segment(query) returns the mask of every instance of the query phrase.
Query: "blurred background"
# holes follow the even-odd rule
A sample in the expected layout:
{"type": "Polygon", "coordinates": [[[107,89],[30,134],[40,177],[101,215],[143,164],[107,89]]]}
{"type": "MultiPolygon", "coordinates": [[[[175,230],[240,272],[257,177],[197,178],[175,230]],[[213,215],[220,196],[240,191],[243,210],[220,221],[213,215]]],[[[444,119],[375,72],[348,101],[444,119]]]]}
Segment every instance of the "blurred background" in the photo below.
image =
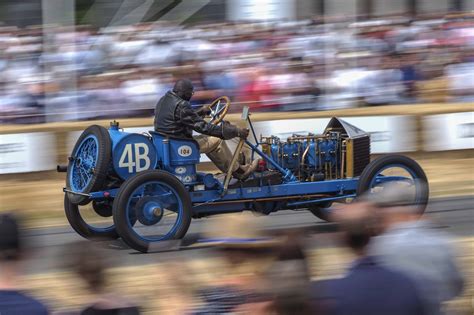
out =
{"type": "MultiPolygon", "coordinates": [[[[421,164],[429,179],[432,203],[427,215],[442,231],[452,235],[466,283],[464,291],[446,307],[450,314],[473,314],[474,246],[473,231],[474,155],[474,0],[41,0],[0,0],[0,211],[21,214],[31,249],[19,285],[50,306],[51,310],[78,309],[91,301],[91,295],[64,266],[65,248],[76,247],[80,237],[71,230],[64,216],[63,199],[64,174],[55,173],[56,164],[64,164],[80,132],[92,123],[107,126],[110,120],[120,119],[121,126],[137,132],[150,131],[155,104],[178,78],[191,78],[196,88],[192,101],[195,105],[208,104],[218,96],[227,95],[232,99],[229,120],[237,123],[243,105],[250,106],[257,131],[265,135],[299,132],[321,132],[331,116],[339,116],[371,134],[371,144],[374,157],[384,154],[402,153],[415,159],[421,164]]],[[[118,242],[99,246],[114,262],[107,265],[110,286],[133,298],[145,313],[176,314],[189,312],[191,299],[203,285],[215,284],[225,271],[216,256],[200,250],[137,255],[118,242]]],[[[302,238],[311,280],[341,276],[354,258],[340,241],[331,225],[318,220],[310,212],[283,212],[254,220],[265,222],[260,229],[283,230],[300,227],[305,231],[311,226],[311,236],[302,238]]],[[[196,234],[207,230],[202,220],[193,220],[196,234]]],[[[205,162],[202,167],[209,169],[213,166],[205,162]]]]}
{"type": "Polygon", "coordinates": [[[365,106],[407,104],[434,102],[472,102],[474,98],[474,15],[468,12],[474,9],[474,2],[466,0],[362,0],[341,1],[333,0],[290,0],[234,1],[214,0],[182,1],[30,0],[21,2],[4,0],[0,5],[0,120],[4,123],[35,123],[123,116],[149,116],[159,95],[163,94],[177,77],[192,78],[198,91],[194,103],[205,103],[222,94],[229,95],[235,103],[251,105],[253,111],[268,111],[325,110],[365,106]]]}

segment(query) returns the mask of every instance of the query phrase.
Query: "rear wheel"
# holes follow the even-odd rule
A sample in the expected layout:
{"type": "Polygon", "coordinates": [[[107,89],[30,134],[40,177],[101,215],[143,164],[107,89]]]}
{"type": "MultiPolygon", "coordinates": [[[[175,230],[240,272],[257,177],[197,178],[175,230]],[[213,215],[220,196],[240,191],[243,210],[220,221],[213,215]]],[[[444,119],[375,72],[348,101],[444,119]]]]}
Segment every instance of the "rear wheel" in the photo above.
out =
{"type": "Polygon", "coordinates": [[[80,194],[67,193],[70,203],[78,205],[83,205],[90,202],[90,198],[86,195],[92,191],[97,191],[103,189],[108,168],[111,158],[111,141],[107,129],[97,125],[93,125],[84,130],[75,145],[71,155],[67,170],[66,185],[67,189],[80,194]]]}
{"type": "Polygon", "coordinates": [[[111,218],[105,218],[97,214],[95,209],[93,207],[93,203],[85,205],[78,205],[71,203],[67,194],[65,194],[64,203],[66,217],[72,228],[80,235],[85,238],[93,240],[98,240],[117,239],[118,235],[115,229],[113,221],[111,218]]]}
{"type": "Polygon", "coordinates": [[[360,176],[357,189],[357,195],[376,193],[384,188],[389,183],[397,185],[403,185],[412,190],[413,200],[413,204],[418,206],[420,215],[423,214],[429,199],[429,189],[426,175],[420,165],[415,161],[408,157],[400,155],[387,155],[374,160],[367,165],[360,176]]]}
{"type": "Polygon", "coordinates": [[[148,170],[136,174],[125,182],[120,189],[113,205],[113,218],[119,234],[125,243],[132,248],[142,252],[148,252],[151,244],[165,240],[183,238],[188,229],[191,221],[191,200],[188,192],[182,183],[174,176],[166,172],[157,170],[148,170]],[[136,218],[137,222],[134,226],[130,218],[136,218]]]}

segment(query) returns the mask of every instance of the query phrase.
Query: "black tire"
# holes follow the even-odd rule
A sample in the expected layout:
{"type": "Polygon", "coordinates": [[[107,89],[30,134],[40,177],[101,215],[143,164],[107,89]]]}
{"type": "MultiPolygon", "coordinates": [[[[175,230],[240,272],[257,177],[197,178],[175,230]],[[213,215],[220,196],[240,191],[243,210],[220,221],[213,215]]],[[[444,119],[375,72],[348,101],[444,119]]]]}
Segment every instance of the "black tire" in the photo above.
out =
{"type": "Polygon", "coordinates": [[[64,204],[65,212],[67,219],[71,226],[78,234],[87,239],[100,241],[103,240],[113,240],[118,238],[119,236],[115,229],[115,228],[105,231],[99,231],[95,229],[86,223],[82,217],[79,210],[79,205],[71,203],[66,193],[64,199],[64,204]]]}
{"type": "Polygon", "coordinates": [[[330,218],[327,211],[324,210],[332,205],[332,202],[327,202],[327,203],[311,205],[308,208],[308,209],[313,215],[322,220],[327,222],[331,222],[330,218]]]}
{"type": "Polygon", "coordinates": [[[118,233],[124,242],[129,246],[134,249],[145,253],[149,251],[150,245],[152,243],[140,237],[129,227],[126,209],[129,201],[130,196],[139,186],[148,182],[155,181],[163,182],[174,189],[181,200],[183,208],[183,217],[173,236],[169,239],[180,239],[184,237],[188,229],[191,222],[192,212],[191,214],[192,204],[189,194],[184,185],[173,175],[167,172],[159,170],[148,170],[136,174],[129,178],[121,187],[113,203],[113,219],[118,233]]]}
{"type": "Polygon", "coordinates": [[[359,196],[367,192],[371,188],[370,185],[374,177],[385,167],[391,165],[400,165],[410,169],[414,173],[414,178],[420,185],[416,192],[415,201],[419,207],[420,215],[424,213],[429,197],[429,192],[428,181],[425,173],[419,164],[411,158],[400,155],[386,155],[378,158],[370,162],[363,171],[360,176],[356,193],[359,196]]]}
{"type": "MultiPolygon", "coordinates": [[[[73,158],[83,140],[90,135],[94,135],[98,141],[98,156],[93,176],[89,183],[81,192],[86,194],[94,191],[98,191],[104,188],[108,169],[111,159],[111,142],[109,134],[106,128],[96,125],[91,125],[83,132],[77,141],[71,154],[73,158]]],[[[91,200],[86,196],[69,193],[67,193],[69,200],[72,204],[81,205],[87,204],[91,200]]],[[[70,159],[68,166],[66,181],[66,188],[71,190],[70,177],[74,160],[70,159]]]]}

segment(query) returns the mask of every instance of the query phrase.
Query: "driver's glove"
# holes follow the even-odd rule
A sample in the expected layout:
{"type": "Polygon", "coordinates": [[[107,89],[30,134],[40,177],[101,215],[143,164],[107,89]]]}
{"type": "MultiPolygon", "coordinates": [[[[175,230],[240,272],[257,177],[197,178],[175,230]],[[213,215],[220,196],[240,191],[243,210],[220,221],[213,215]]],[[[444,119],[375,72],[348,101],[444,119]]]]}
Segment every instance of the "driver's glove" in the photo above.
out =
{"type": "Polygon", "coordinates": [[[238,137],[245,140],[249,135],[249,129],[247,128],[239,128],[238,131],[238,137]]]}
{"type": "Polygon", "coordinates": [[[204,105],[199,109],[197,110],[199,111],[197,111],[200,116],[207,116],[211,114],[211,110],[210,105],[204,105]]]}

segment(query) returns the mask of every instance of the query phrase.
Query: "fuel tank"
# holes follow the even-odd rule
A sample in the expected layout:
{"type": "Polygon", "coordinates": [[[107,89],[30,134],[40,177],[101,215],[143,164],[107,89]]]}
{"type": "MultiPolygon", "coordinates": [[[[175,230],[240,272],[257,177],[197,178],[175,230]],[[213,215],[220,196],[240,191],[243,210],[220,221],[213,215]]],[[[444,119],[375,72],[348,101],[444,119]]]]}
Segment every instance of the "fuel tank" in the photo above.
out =
{"type": "Polygon", "coordinates": [[[157,165],[157,156],[155,148],[150,138],[142,134],[125,132],[118,129],[118,125],[111,124],[111,126],[108,130],[112,144],[112,158],[113,168],[115,172],[120,178],[124,180],[139,172],[150,169],[155,169],[157,165]]]}

